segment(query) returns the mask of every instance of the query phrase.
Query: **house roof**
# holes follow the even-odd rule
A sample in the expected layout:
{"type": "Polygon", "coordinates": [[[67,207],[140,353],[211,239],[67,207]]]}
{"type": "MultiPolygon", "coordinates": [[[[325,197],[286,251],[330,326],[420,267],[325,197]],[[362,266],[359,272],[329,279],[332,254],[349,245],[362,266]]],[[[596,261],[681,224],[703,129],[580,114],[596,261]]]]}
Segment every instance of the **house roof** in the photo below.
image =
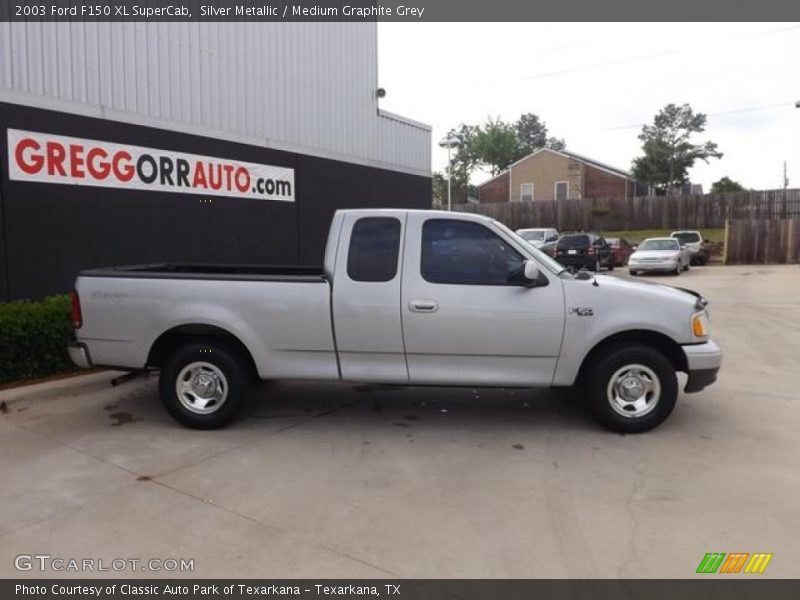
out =
{"type": "Polygon", "coordinates": [[[609,165],[574,152],[566,150],[555,150],[547,148],[541,148],[509,165],[509,169],[525,161],[542,152],[549,152],[586,163],[594,167],[628,179],[633,179],[630,173],[626,171],[609,165]]]}

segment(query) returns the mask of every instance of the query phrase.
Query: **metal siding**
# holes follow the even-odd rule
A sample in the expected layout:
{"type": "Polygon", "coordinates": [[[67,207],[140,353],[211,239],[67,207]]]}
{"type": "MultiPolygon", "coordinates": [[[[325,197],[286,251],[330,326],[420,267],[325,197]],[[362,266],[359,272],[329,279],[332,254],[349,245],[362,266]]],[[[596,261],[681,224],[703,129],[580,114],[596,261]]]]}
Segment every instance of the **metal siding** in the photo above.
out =
{"type": "Polygon", "coordinates": [[[430,129],[380,115],[375,92],[377,85],[377,27],[375,23],[307,23],[203,22],[195,23],[139,22],[117,23],[0,23],[0,88],[64,101],[63,111],[80,110],[71,103],[191,126],[262,140],[264,144],[384,166],[426,172],[430,170],[430,129]]]}

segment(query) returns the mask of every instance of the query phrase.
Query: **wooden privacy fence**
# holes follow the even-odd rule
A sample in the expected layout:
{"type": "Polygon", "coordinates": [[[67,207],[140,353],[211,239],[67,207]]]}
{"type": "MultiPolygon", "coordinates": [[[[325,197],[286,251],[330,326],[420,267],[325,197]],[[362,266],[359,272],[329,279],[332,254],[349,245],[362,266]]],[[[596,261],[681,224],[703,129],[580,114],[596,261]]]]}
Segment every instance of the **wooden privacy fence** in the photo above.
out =
{"type": "Polygon", "coordinates": [[[725,264],[772,264],[800,263],[800,218],[786,219],[731,220],[726,224],[725,243],[725,264]]]}
{"type": "Polygon", "coordinates": [[[728,219],[785,219],[800,218],[800,189],[785,190],[775,190],[703,195],[638,197],[623,199],[575,199],[569,200],[457,205],[454,210],[479,213],[495,218],[513,229],[528,227],[555,227],[562,230],[602,230],[611,231],[626,230],[723,228],[728,219]]]}

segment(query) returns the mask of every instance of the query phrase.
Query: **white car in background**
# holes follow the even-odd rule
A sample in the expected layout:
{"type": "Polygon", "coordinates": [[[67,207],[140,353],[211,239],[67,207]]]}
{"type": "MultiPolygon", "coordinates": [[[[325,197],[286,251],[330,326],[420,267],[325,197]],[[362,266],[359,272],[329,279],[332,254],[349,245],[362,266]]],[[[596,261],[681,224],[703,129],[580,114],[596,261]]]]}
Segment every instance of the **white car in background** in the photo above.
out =
{"type": "Polygon", "coordinates": [[[559,232],[553,228],[525,228],[523,229],[518,229],[515,233],[521,237],[527,242],[537,248],[545,244],[557,241],[559,238],[559,232]]]}
{"type": "Polygon", "coordinates": [[[643,241],[631,255],[628,264],[630,274],[634,276],[646,272],[668,272],[679,276],[682,271],[689,270],[691,259],[691,251],[685,246],[680,244],[678,239],[670,237],[662,238],[649,238],[643,241]]]}

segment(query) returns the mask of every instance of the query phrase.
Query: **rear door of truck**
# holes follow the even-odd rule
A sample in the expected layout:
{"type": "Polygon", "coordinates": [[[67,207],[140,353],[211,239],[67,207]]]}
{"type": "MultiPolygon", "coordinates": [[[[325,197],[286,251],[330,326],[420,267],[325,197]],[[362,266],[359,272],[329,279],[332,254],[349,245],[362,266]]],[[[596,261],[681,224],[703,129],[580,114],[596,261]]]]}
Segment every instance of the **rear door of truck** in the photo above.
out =
{"type": "Polygon", "coordinates": [[[336,248],[332,303],[334,330],[342,378],[346,380],[391,383],[407,383],[408,378],[403,337],[400,305],[403,264],[403,245],[407,216],[404,211],[375,210],[371,211],[349,211],[345,213],[336,248]]]}

